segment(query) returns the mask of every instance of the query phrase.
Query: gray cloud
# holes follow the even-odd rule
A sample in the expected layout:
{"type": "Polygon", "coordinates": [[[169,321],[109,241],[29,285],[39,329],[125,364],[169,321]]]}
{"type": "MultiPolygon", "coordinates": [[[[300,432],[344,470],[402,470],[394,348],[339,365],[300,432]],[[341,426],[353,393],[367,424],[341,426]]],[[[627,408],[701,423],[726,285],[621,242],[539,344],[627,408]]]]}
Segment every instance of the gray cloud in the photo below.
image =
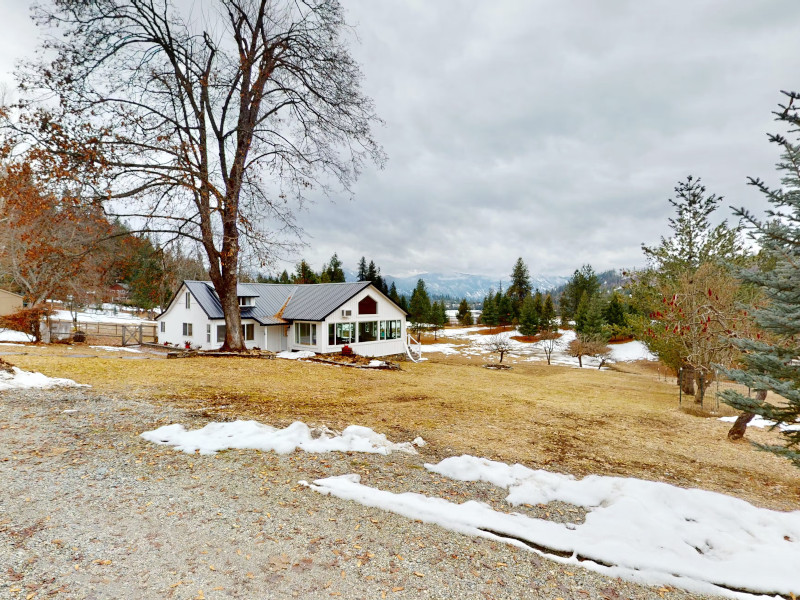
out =
{"type": "MultiPolygon", "coordinates": [[[[318,198],[298,219],[309,235],[305,257],[318,268],[334,251],[352,268],[363,254],[375,260],[388,274],[443,270],[506,275],[520,255],[535,273],[567,274],[587,261],[598,270],[642,264],[640,243],[652,244],[667,233],[668,199],[676,182],[690,173],[702,177],[710,191],[726,196],[728,203],[762,210],[765,204],[745,182],[749,174],[777,181],[773,166],[778,157],[764,135],[775,128],[771,114],[780,99],[779,90],[797,88],[800,5],[796,0],[696,0],[692,2],[615,0],[496,0],[490,3],[449,0],[342,0],[360,41],[352,49],[363,65],[365,89],[373,98],[386,125],[375,132],[391,158],[384,171],[368,168],[356,186],[354,200],[318,198]]],[[[16,17],[24,13],[14,1],[0,0],[7,17],[0,40],[0,71],[8,69],[8,57],[31,48],[16,17]]]]}

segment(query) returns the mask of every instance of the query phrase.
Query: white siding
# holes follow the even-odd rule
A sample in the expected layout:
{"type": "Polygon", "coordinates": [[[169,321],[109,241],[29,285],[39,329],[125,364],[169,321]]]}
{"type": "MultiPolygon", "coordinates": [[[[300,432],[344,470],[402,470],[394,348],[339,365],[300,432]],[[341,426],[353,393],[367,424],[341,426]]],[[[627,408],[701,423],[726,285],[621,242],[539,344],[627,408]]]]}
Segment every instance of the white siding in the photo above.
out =
{"type": "Polygon", "coordinates": [[[182,285],[174,301],[165,313],[158,318],[158,326],[157,331],[159,343],[165,342],[183,347],[187,341],[194,347],[199,346],[204,349],[210,349],[220,347],[215,341],[215,322],[209,320],[206,314],[194,296],[191,297],[190,308],[185,308],[185,295],[188,291],[185,285],[182,285]],[[183,323],[192,323],[192,336],[183,336],[183,323]],[[206,328],[207,324],[212,324],[212,340],[210,344],[206,342],[206,328]],[[161,331],[161,322],[164,322],[165,332],[161,331]]]}
{"type": "Polygon", "coordinates": [[[356,354],[367,356],[384,356],[405,353],[406,320],[403,312],[381,293],[373,287],[368,287],[328,316],[322,327],[323,333],[321,337],[318,330],[318,341],[321,348],[320,352],[326,353],[341,352],[342,345],[328,345],[328,325],[334,323],[353,322],[357,324],[366,321],[401,320],[401,334],[399,339],[368,342],[359,342],[350,345],[356,354]],[[371,296],[377,303],[377,315],[358,315],[358,304],[365,296],[371,296]],[[351,317],[342,317],[342,311],[351,311],[351,317]]]}

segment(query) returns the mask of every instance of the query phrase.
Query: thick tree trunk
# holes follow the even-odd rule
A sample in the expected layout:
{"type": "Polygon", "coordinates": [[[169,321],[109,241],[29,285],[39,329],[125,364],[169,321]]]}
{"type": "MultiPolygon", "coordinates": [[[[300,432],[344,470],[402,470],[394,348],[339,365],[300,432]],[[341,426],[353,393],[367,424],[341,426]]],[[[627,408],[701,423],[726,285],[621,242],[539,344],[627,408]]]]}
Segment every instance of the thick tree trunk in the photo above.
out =
{"type": "Polygon", "coordinates": [[[694,373],[695,393],[694,398],[696,404],[702,405],[706,390],[707,386],[707,379],[704,372],[699,370],[695,370],[694,373]]]}
{"type": "MultiPolygon", "coordinates": [[[[727,435],[728,439],[734,441],[744,438],[747,426],[754,417],[756,413],[748,412],[743,412],[736,420],[727,435]]],[[[756,401],[762,404],[765,400],[767,395],[767,390],[758,390],[756,393],[756,401]]]]}
{"type": "Polygon", "coordinates": [[[691,396],[695,396],[694,375],[694,368],[687,364],[684,364],[679,371],[678,380],[678,384],[681,388],[684,395],[691,396]]]}

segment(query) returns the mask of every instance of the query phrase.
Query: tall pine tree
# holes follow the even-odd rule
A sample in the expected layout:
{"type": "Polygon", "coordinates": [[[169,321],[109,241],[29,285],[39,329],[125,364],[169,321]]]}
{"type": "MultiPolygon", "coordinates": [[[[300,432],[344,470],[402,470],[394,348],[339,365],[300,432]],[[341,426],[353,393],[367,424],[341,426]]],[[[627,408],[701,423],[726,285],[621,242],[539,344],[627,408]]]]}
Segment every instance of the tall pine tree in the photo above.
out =
{"type": "MultiPolygon", "coordinates": [[[[773,268],[739,273],[743,279],[760,287],[768,301],[765,305],[752,311],[756,323],[770,335],[770,339],[741,339],[733,341],[743,350],[743,368],[727,372],[730,378],[760,392],[751,398],[730,389],[720,394],[724,402],[748,415],[759,415],[780,425],[796,425],[800,415],[800,330],[800,198],[800,175],[797,170],[800,159],[800,143],[791,141],[780,135],[770,135],[769,140],[782,148],[782,157],[777,167],[782,176],[780,188],[772,188],[759,179],[750,179],[750,183],[761,191],[774,208],[767,212],[768,220],[759,220],[742,208],[737,212],[752,228],[752,234],[759,242],[763,251],[773,262],[773,268]],[[767,398],[767,390],[778,397],[767,398]]],[[[800,469],[800,428],[788,429],[780,428],[783,445],[757,445],[762,449],[784,456],[800,469]]],[[[784,92],[789,100],[777,115],[777,120],[786,124],[794,134],[800,129],[800,93],[784,92]]]]}

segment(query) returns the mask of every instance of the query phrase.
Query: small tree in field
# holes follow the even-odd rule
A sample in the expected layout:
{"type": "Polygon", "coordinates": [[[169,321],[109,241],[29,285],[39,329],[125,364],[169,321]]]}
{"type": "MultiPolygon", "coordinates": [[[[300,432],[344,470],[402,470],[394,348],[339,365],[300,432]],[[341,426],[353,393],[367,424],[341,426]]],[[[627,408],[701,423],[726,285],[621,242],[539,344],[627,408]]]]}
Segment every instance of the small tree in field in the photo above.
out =
{"type": "Polygon", "coordinates": [[[568,350],[571,356],[578,358],[579,362],[579,367],[582,368],[582,358],[585,356],[595,357],[601,360],[598,368],[602,367],[606,361],[610,351],[604,340],[600,339],[593,339],[579,334],[569,345],[568,350]]]}
{"type": "Polygon", "coordinates": [[[546,356],[547,364],[550,365],[552,354],[555,348],[556,342],[560,337],[560,335],[557,331],[549,330],[545,330],[540,333],[537,345],[542,348],[546,356]]]}
{"type": "Polygon", "coordinates": [[[499,354],[500,358],[499,362],[502,363],[505,354],[509,352],[512,346],[509,337],[503,334],[498,334],[493,336],[489,340],[488,347],[491,352],[499,354]]]}

